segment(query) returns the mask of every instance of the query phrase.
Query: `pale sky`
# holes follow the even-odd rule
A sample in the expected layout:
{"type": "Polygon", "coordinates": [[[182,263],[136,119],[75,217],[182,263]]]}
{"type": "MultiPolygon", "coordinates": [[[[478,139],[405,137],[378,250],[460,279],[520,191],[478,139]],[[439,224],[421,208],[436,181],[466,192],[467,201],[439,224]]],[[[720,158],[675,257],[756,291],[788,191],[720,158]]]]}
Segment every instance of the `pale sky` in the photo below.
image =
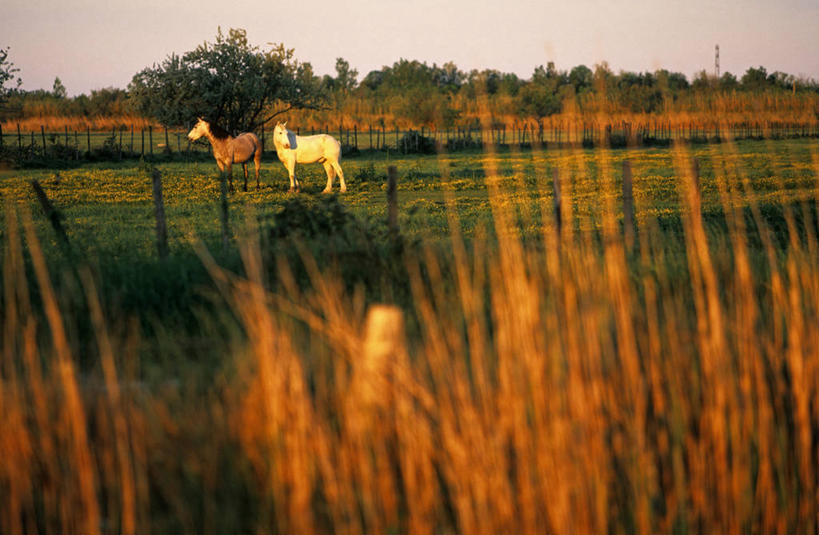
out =
{"type": "Polygon", "coordinates": [[[492,68],[529,78],[536,66],[553,60],[560,70],[607,61],[613,70],[652,71],[660,67],[684,73],[690,79],[699,69],[714,70],[714,44],[720,45],[721,69],[740,76],[748,67],[762,65],[769,70],[819,78],[819,0],[574,0],[552,1],[508,0],[453,0],[442,2],[427,0],[264,0],[126,0],[3,0],[0,9],[0,48],[10,47],[9,58],[20,70],[24,89],[51,89],[55,77],[59,75],[71,96],[104,87],[126,88],[135,73],[174,52],[182,54],[215,37],[217,29],[245,28],[251,44],[284,43],[300,61],[310,62],[318,75],[334,73],[335,58],[344,57],[362,76],[402,58],[441,64],[452,60],[462,70],[492,68]]]}

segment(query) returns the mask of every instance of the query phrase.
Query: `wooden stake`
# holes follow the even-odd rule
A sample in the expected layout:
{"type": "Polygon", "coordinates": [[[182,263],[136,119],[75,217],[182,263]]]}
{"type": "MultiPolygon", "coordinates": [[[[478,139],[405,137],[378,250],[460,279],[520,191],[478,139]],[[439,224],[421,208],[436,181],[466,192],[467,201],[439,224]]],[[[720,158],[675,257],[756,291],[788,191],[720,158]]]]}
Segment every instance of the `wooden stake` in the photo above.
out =
{"type": "Polygon", "coordinates": [[[69,241],[61,222],[62,216],[49,200],[46,194],[37,180],[33,179],[31,183],[45,216],[49,221],[56,234],[59,241],[64,250],[70,250],[69,241]]]}
{"type": "Polygon", "coordinates": [[[230,239],[229,218],[229,209],[227,191],[227,179],[225,173],[220,173],[220,188],[221,192],[220,207],[220,217],[222,229],[222,241],[223,251],[227,251],[230,239]]]}
{"type": "Polygon", "coordinates": [[[396,235],[399,233],[398,220],[397,187],[397,167],[392,165],[388,167],[387,180],[387,188],[386,192],[387,200],[387,221],[389,230],[391,234],[396,235]]]}
{"type": "Polygon", "coordinates": [[[167,258],[169,251],[168,247],[167,228],[165,217],[162,189],[161,174],[159,170],[155,168],[151,170],[152,188],[155,212],[157,241],[157,248],[160,259],[167,258]]]}

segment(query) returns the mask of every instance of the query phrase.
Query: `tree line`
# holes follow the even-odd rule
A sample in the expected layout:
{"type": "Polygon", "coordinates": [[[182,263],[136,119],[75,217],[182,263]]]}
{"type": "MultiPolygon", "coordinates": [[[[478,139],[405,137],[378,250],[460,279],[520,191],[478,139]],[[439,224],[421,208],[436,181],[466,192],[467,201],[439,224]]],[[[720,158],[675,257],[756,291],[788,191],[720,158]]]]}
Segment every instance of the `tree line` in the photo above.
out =
{"type": "MultiPolygon", "coordinates": [[[[366,74],[359,81],[359,74],[344,58],[337,58],[334,75],[316,76],[310,63],[297,60],[294,51],[278,44],[265,49],[249,44],[245,30],[232,28],[224,35],[220,28],[213,42],[206,42],[183,55],[173,54],[135,74],[127,89],[105,88],[71,98],[58,77],[51,90],[23,91],[17,87],[5,88],[0,95],[0,119],[54,116],[106,116],[135,115],[151,118],[168,127],[186,127],[198,116],[205,116],[232,131],[251,130],[288,112],[297,112],[303,120],[326,121],[343,120],[362,123],[400,122],[406,125],[448,127],[475,117],[480,99],[493,116],[539,119],[567,111],[586,113],[609,111],[653,114],[674,108],[702,112],[715,95],[733,94],[750,100],[762,95],[793,95],[807,98],[817,117],[818,81],[777,71],[769,73],[764,66],[752,67],[739,77],[726,71],[719,78],[704,71],[697,72],[690,81],[685,74],[662,69],[654,72],[614,72],[605,62],[591,67],[580,65],[560,71],[553,62],[535,67],[529,79],[493,69],[463,71],[451,62],[440,65],[405,59],[366,74]]],[[[5,73],[2,83],[13,80],[14,66],[7,60],[7,50],[0,50],[0,72],[5,73]]]]}

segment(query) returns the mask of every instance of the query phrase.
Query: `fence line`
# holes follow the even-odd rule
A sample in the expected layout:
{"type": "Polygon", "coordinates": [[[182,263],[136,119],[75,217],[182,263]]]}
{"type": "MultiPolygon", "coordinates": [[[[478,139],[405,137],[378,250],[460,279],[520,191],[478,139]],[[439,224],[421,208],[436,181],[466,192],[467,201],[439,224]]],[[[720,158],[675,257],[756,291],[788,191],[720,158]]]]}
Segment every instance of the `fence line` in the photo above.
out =
{"type": "MultiPolygon", "coordinates": [[[[551,148],[555,146],[618,147],[666,144],[679,140],[689,142],[713,142],[728,138],[743,139],[819,137],[819,122],[775,122],[749,121],[732,123],[726,126],[716,121],[709,125],[676,122],[656,119],[633,124],[625,121],[602,124],[592,121],[565,121],[550,124],[549,120],[496,123],[486,130],[475,123],[442,129],[424,126],[419,129],[399,129],[396,125],[368,124],[360,137],[357,123],[351,126],[340,123],[332,133],[341,142],[345,153],[368,150],[408,153],[441,150],[456,151],[461,149],[480,148],[488,144],[500,146],[519,145],[551,148]]],[[[173,154],[189,156],[209,154],[211,149],[207,143],[182,143],[182,131],[172,131],[176,139],[175,148],[171,141],[171,131],[163,127],[160,138],[165,143],[155,143],[153,126],[140,129],[139,147],[135,141],[135,128],[130,127],[130,141],[126,147],[125,128],[113,129],[109,132],[93,132],[86,127],[84,148],[80,146],[80,131],[74,130],[73,140],[67,126],[63,132],[48,131],[41,125],[39,141],[32,130],[26,137],[17,123],[16,133],[6,133],[0,128],[0,150],[13,153],[16,145],[17,156],[23,159],[34,159],[38,157],[65,159],[121,159],[125,157],[150,157],[173,154]]],[[[259,135],[265,151],[274,151],[263,127],[259,135]]],[[[311,128],[306,134],[331,133],[329,124],[319,129],[311,128]]]]}

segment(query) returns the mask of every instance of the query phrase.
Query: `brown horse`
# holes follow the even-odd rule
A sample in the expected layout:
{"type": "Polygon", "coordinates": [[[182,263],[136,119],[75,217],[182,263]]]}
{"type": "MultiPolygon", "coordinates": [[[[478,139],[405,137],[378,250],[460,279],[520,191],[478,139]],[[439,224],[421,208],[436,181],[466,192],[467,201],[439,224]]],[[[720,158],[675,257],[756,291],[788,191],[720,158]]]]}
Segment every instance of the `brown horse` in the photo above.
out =
{"type": "Polygon", "coordinates": [[[242,133],[234,138],[228,132],[216,125],[210,123],[199,117],[197,123],[188,134],[188,138],[193,141],[205,136],[211,144],[216,162],[221,172],[227,171],[231,191],[235,190],[232,184],[232,164],[237,163],[242,163],[244,174],[244,185],[243,190],[247,192],[247,180],[248,176],[247,163],[252,157],[255,164],[255,174],[258,191],[259,187],[259,174],[262,152],[262,146],[256,135],[252,133],[242,133]]]}

